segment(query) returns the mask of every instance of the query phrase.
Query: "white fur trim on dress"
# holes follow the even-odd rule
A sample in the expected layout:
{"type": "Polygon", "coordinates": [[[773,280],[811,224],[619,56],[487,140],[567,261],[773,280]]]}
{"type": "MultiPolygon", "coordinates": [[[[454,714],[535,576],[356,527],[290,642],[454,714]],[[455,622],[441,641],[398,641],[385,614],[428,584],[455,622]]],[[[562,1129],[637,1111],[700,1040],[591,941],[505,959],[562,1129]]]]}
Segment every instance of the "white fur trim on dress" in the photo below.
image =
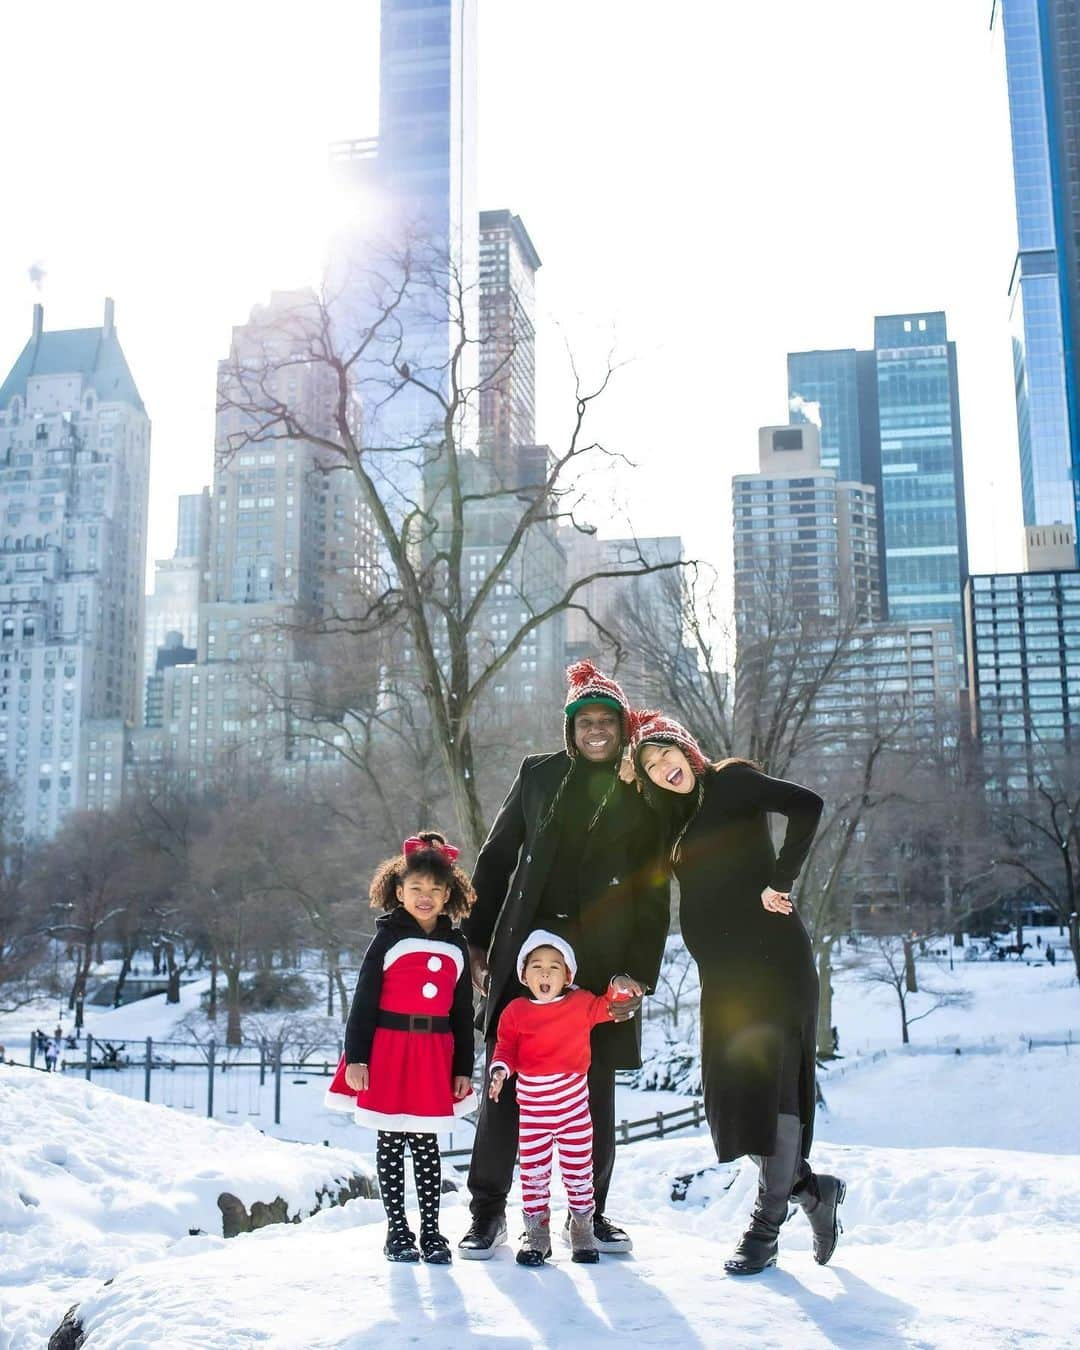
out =
{"type": "Polygon", "coordinates": [[[466,1097],[454,1103],[452,1116],[428,1116],[403,1113],[395,1114],[382,1113],[358,1106],[354,1102],[350,1103],[356,1123],[365,1128],[388,1131],[404,1131],[416,1133],[442,1133],[454,1129],[461,1117],[476,1109],[478,1105],[476,1094],[471,1090],[466,1097]]]}
{"type": "Polygon", "coordinates": [[[356,1103],[356,1093],[352,1091],[344,1092],[333,1092],[328,1089],[325,1093],[323,1104],[325,1108],[339,1112],[350,1113],[354,1110],[356,1103]]]}
{"type": "Polygon", "coordinates": [[[563,938],[547,930],[538,929],[530,932],[519,950],[517,962],[517,970],[520,982],[524,983],[524,967],[526,959],[531,952],[541,946],[550,946],[559,952],[567,966],[570,984],[572,984],[576,973],[576,957],[572,946],[563,938]]]}
{"type": "Polygon", "coordinates": [[[384,957],[383,966],[384,972],[401,957],[417,953],[421,953],[440,958],[449,958],[455,963],[458,979],[464,971],[464,957],[457,946],[447,942],[418,938],[406,938],[389,947],[384,957]]]}

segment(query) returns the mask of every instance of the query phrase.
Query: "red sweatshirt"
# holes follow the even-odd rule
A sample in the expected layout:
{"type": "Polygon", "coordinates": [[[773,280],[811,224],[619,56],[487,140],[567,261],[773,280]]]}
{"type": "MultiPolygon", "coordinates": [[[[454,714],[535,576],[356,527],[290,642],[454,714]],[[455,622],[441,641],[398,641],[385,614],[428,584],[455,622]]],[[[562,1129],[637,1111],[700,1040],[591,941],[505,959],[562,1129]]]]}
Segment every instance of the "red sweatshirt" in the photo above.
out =
{"type": "Polygon", "coordinates": [[[596,1024],[613,1020],[608,1010],[608,994],[594,995],[583,989],[573,989],[551,1003],[538,1003],[527,997],[517,997],[504,1010],[499,1019],[496,1045],[490,1068],[504,1067],[509,1075],[521,1072],[532,1077],[563,1073],[587,1073],[591,1062],[590,1031],[596,1024]]]}

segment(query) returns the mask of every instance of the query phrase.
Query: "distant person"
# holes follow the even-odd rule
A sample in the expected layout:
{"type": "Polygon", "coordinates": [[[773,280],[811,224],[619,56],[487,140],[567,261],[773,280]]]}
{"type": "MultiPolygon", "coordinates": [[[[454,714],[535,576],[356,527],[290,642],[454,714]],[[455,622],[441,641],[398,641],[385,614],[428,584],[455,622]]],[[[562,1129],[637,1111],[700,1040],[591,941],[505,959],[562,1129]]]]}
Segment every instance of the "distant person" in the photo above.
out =
{"type": "Polygon", "coordinates": [[[45,1043],[44,1054],[46,1067],[46,1071],[50,1073],[55,1071],[59,1055],[59,1045],[57,1041],[51,1038],[47,1038],[45,1043]]]}
{"type": "Polygon", "coordinates": [[[6,1062],[5,1047],[0,1043],[0,1066],[6,1062]]]}
{"type": "Polygon", "coordinates": [[[346,1027],[344,1053],[326,1098],[326,1106],[352,1113],[358,1124],[377,1131],[376,1165],[379,1188],[388,1223],[384,1254],[391,1262],[451,1263],[451,1246],[439,1230],[442,1167],[437,1134],[452,1130],[464,1114],[477,1106],[471,1083],[474,1060],[473,1013],[468,946],[455,921],[467,913],[473,901],[473,887],[456,862],[458,852],[439,832],[427,831],[404,841],[402,853],[380,864],[369,887],[371,908],[384,910],[362,962],[346,1027]],[[410,1150],[421,1222],[418,1248],[405,1211],[404,1152],[410,1150]]]}
{"type": "Polygon", "coordinates": [[[1056,963],[1056,949],[1048,941],[1046,949],[1046,958],[1049,965],[1053,967],[1056,963]]]}
{"type": "Polygon", "coordinates": [[[790,1198],[804,1211],[812,1227],[815,1259],[822,1266],[831,1258],[839,1233],[837,1210],[845,1197],[846,1184],[836,1176],[814,1173],[808,1161],[814,1125],[818,979],[808,934],[789,894],[809,851],[823,808],[822,798],[806,787],[770,777],[744,759],[708,763],[695,739],[682,725],[658,712],[642,712],[636,716],[629,759],[645,800],[662,821],[671,871],[679,882],[682,935],[701,977],[701,1058],[704,1105],[719,1163],[749,1154],[759,1167],[759,1184],[751,1221],[724,1268],[731,1275],[753,1275],[776,1263],[780,1228],[787,1218],[790,1198]],[[786,816],[786,831],[779,855],[773,851],[769,814],[786,816]]]}

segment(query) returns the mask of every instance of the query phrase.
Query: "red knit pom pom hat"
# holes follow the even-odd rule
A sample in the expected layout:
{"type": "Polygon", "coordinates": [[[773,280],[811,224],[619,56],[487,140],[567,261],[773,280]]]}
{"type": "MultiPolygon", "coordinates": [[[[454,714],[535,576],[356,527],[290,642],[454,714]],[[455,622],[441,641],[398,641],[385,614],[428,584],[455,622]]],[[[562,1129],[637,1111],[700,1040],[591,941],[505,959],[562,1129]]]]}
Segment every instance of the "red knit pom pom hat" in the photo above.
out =
{"type": "Polygon", "coordinates": [[[568,686],[564,735],[566,750],[571,757],[576,757],[578,753],[574,740],[573,719],[577,711],[587,704],[596,703],[609,707],[619,712],[621,716],[621,730],[623,745],[629,741],[631,728],[630,711],[628,700],[617,682],[601,673],[591,660],[585,659],[571,665],[566,672],[568,686]]]}
{"type": "Polygon", "coordinates": [[[695,738],[681,723],[656,710],[643,710],[633,714],[630,747],[635,769],[640,773],[640,751],[647,744],[675,745],[685,754],[695,774],[699,776],[705,772],[707,761],[695,738]]]}

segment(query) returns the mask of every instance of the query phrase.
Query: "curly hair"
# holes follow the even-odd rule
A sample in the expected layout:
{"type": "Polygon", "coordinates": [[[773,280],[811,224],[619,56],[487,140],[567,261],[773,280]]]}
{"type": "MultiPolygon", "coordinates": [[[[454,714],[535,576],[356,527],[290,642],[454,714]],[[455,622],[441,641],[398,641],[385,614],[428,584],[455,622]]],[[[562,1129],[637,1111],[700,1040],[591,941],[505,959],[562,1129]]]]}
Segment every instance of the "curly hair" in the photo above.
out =
{"type": "Polygon", "coordinates": [[[410,873],[428,876],[449,887],[450,893],[444,911],[453,921],[467,915],[475,901],[475,893],[467,874],[454,863],[450,863],[441,851],[441,846],[447,843],[446,837],[437,830],[418,831],[417,837],[432,847],[416,850],[407,856],[402,853],[384,860],[376,869],[369,888],[371,908],[389,912],[402,906],[397,894],[397,888],[410,873]]]}

